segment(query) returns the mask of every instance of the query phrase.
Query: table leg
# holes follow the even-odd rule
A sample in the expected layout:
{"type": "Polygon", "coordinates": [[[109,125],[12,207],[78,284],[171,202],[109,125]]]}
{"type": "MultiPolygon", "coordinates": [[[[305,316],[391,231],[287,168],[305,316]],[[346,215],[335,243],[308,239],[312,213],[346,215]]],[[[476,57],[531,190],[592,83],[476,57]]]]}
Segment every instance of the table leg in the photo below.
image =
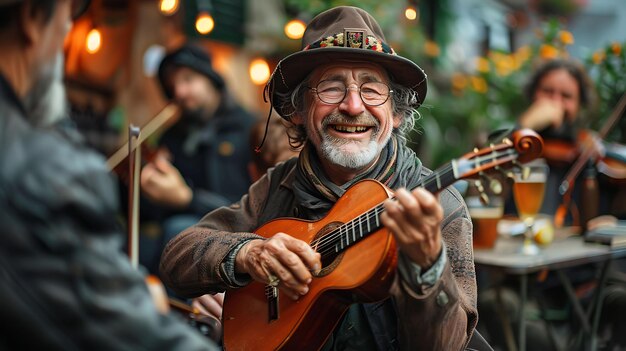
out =
{"type": "Polygon", "coordinates": [[[518,319],[519,319],[518,342],[519,347],[518,348],[519,351],[526,351],[526,335],[525,314],[527,298],[528,290],[528,275],[522,274],[520,277],[520,300],[521,304],[518,319]]]}
{"type": "Polygon", "coordinates": [[[515,343],[515,339],[511,322],[508,315],[508,310],[504,304],[502,298],[502,286],[498,285],[496,289],[496,301],[498,308],[498,315],[502,324],[504,333],[507,350],[512,351],[517,351],[515,343]]]}
{"type": "Polygon", "coordinates": [[[591,333],[590,348],[591,351],[595,351],[597,348],[597,332],[600,318],[602,311],[602,305],[604,298],[604,289],[608,275],[608,269],[612,261],[611,260],[607,260],[602,267],[600,279],[598,283],[597,290],[588,311],[588,316],[591,311],[593,318],[591,333]]]}
{"type": "Polygon", "coordinates": [[[557,270],[556,272],[569,298],[575,313],[577,316],[581,324],[583,329],[586,334],[590,333],[591,329],[588,319],[578,298],[575,293],[573,286],[568,278],[561,270],[557,270]]]}

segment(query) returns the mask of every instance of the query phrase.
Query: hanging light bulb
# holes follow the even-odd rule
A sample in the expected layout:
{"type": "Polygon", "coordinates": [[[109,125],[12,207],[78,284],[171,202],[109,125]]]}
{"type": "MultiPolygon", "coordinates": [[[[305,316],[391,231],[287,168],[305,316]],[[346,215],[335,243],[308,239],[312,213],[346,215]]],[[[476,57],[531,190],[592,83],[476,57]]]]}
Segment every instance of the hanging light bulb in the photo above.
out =
{"type": "Polygon", "coordinates": [[[269,66],[266,60],[262,58],[258,58],[253,60],[250,64],[249,69],[249,75],[253,83],[257,85],[261,85],[266,83],[270,75],[270,71],[269,66]]]}
{"type": "Polygon", "coordinates": [[[412,21],[417,19],[419,14],[417,9],[414,6],[410,5],[406,7],[405,12],[405,16],[407,19],[412,21]]]}
{"type": "Polygon", "coordinates": [[[306,28],[306,27],[305,23],[301,20],[296,18],[297,19],[293,19],[286,24],[284,28],[284,31],[287,37],[291,39],[298,39],[302,38],[304,32],[306,28]]]}
{"type": "Polygon", "coordinates": [[[102,39],[101,32],[96,28],[92,28],[87,35],[86,40],[86,46],[87,52],[91,54],[96,54],[94,53],[98,52],[101,47],[102,43],[102,39]]]}
{"type": "Polygon", "coordinates": [[[198,9],[195,25],[197,32],[203,35],[210,33],[214,28],[215,24],[214,19],[212,16],[213,8],[211,0],[197,0],[197,11],[198,9]]]}
{"type": "Polygon", "coordinates": [[[212,16],[207,12],[202,12],[198,14],[195,25],[197,31],[201,34],[205,35],[209,33],[213,30],[215,24],[212,16]]]}
{"type": "Polygon", "coordinates": [[[159,7],[160,12],[163,14],[168,16],[173,14],[176,13],[179,7],[179,1],[177,0],[160,0],[159,7]]]}

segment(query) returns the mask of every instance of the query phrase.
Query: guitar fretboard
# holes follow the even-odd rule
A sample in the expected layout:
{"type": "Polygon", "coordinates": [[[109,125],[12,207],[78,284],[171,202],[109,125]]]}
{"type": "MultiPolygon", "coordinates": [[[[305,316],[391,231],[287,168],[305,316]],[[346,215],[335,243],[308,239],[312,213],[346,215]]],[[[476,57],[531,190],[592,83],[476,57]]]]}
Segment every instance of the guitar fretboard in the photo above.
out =
{"type": "MultiPolygon", "coordinates": [[[[314,241],[311,245],[315,250],[321,254],[322,258],[330,258],[345,250],[376,231],[381,228],[380,215],[384,210],[382,202],[356,218],[336,228],[322,237],[314,241]]],[[[421,187],[434,194],[451,185],[460,179],[463,179],[465,174],[472,173],[472,171],[491,168],[500,164],[514,160],[517,156],[517,152],[513,149],[507,149],[498,151],[494,150],[493,152],[477,157],[469,159],[461,159],[453,160],[434,171],[420,182],[417,187],[421,187]]]]}
{"type": "MultiPolygon", "coordinates": [[[[381,228],[380,215],[384,210],[383,204],[381,203],[354,219],[336,228],[332,231],[312,243],[312,246],[322,255],[322,259],[333,256],[343,251],[381,228]]],[[[456,161],[453,160],[423,179],[418,185],[432,193],[436,193],[458,180],[456,173],[457,169],[456,161]]]]}

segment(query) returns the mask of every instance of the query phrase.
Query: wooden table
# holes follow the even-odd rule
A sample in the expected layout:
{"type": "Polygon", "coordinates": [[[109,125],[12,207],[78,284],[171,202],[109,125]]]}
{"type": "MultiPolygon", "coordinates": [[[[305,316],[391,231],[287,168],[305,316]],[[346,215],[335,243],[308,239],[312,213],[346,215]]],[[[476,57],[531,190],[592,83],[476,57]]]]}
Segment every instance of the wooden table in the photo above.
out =
{"type": "Polygon", "coordinates": [[[508,275],[518,276],[520,280],[520,288],[521,308],[519,317],[518,338],[518,350],[522,351],[526,350],[526,330],[524,315],[528,294],[528,275],[547,269],[556,272],[573,306],[574,311],[580,320],[583,331],[590,336],[590,349],[595,350],[597,341],[596,337],[597,325],[599,321],[600,305],[607,276],[607,269],[613,259],[626,256],[626,249],[612,249],[606,245],[585,243],[582,237],[577,235],[573,236],[561,233],[557,239],[549,245],[542,248],[540,253],[535,256],[524,255],[518,252],[522,244],[521,238],[508,238],[500,237],[493,249],[474,249],[475,265],[482,267],[497,270],[508,275]],[[574,267],[591,263],[601,263],[600,279],[598,283],[590,309],[593,313],[585,312],[579,300],[576,296],[571,282],[562,270],[566,268],[574,267]]]}

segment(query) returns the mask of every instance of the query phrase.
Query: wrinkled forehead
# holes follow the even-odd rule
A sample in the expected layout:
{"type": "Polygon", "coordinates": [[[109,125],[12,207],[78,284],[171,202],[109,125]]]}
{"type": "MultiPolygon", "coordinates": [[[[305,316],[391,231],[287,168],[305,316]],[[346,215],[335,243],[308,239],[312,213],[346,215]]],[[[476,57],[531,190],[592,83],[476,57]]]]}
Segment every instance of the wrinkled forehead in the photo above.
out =
{"type": "Polygon", "coordinates": [[[389,76],[385,69],[381,66],[375,63],[360,61],[341,61],[329,64],[325,64],[318,67],[311,73],[310,79],[313,84],[323,80],[339,80],[347,83],[352,82],[357,82],[359,83],[371,81],[389,83],[389,76]]]}

